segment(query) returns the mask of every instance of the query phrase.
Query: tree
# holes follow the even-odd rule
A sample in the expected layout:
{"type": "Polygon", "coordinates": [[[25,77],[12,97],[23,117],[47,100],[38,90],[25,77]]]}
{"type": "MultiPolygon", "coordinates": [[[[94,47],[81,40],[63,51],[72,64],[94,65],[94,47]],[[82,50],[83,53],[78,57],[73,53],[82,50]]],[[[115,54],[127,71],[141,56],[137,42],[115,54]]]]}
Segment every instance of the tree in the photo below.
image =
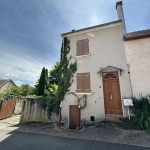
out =
{"type": "Polygon", "coordinates": [[[20,89],[20,95],[23,96],[34,95],[35,91],[34,93],[35,90],[34,89],[34,87],[33,87],[28,84],[23,84],[19,87],[20,89]]]}
{"type": "Polygon", "coordinates": [[[51,85],[52,84],[56,84],[57,86],[60,81],[61,77],[61,71],[60,62],[56,62],[54,65],[54,67],[50,70],[49,75],[50,73],[49,80],[49,84],[51,85]]]}
{"type": "Polygon", "coordinates": [[[48,70],[44,68],[46,67],[43,67],[39,81],[38,86],[38,94],[39,96],[44,95],[44,91],[48,88],[48,70]]]}
{"type": "Polygon", "coordinates": [[[0,98],[4,99],[2,98],[4,98],[8,99],[13,96],[22,96],[35,95],[35,88],[31,86],[28,84],[23,84],[19,87],[20,86],[16,87],[10,87],[12,88],[0,93],[0,98]]]}

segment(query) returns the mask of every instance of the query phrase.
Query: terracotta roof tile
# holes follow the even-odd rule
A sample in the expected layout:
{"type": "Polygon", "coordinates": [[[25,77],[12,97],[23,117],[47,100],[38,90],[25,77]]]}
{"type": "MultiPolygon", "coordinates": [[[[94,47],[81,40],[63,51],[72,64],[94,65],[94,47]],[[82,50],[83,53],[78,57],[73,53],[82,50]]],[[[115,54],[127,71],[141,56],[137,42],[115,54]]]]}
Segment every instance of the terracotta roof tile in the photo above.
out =
{"type": "Polygon", "coordinates": [[[150,36],[150,29],[146,29],[148,30],[142,30],[128,33],[124,36],[125,39],[136,38],[145,37],[146,36],[150,36]]]}

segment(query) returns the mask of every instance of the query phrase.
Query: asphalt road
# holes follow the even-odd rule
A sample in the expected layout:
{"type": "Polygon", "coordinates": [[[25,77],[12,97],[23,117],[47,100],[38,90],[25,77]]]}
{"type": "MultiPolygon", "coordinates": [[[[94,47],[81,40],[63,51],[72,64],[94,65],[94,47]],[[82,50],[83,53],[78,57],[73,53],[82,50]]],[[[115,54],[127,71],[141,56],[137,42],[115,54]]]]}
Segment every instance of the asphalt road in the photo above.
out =
{"type": "Polygon", "coordinates": [[[46,135],[41,134],[29,133],[14,131],[8,132],[10,131],[0,130],[0,150],[149,150],[150,148],[135,146],[120,144],[109,143],[96,141],[85,140],[70,138],[61,137],[46,135]]]}

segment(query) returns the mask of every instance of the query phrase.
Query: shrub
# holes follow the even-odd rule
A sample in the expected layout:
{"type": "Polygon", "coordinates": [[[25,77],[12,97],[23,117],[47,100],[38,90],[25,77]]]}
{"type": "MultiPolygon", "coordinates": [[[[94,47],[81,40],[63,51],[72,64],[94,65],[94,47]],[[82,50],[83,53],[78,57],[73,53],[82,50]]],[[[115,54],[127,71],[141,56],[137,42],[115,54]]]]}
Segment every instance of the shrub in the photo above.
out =
{"type": "Polygon", "coordinates": [[[132,110],[134,115],[133,120],[132,118],[133,125],[138,125],[142,128],[140,129],[145,129],[150,130],[150,103],[148,95],[147,97],[141,97],[138,99],[135,97],[132,98],[133,102],[133,106],[132,110]]]}
{"type": "Polygon", "coordinates": [[[135,129],[146,130],[150,130],[150,101],[149,96],[143,97],[143,96],[138,99],[136,97],[132,97],[133,104],[132,111],[133,115],[130,120],[127,118],[120,119],[122,120],[122,123],[119,125],[127,129],[135,129]]]}

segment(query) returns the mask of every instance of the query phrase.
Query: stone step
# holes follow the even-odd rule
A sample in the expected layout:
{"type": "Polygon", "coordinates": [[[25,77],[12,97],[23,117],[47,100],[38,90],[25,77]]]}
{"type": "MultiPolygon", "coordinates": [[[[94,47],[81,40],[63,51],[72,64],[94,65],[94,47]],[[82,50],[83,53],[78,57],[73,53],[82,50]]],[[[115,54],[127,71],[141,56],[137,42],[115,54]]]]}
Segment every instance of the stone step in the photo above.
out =
{"type": "Polygon", "coordinates": [[[105,117],[104,121],[117,122],[121,122],[120,119],[120,118],[124,118],[123,117],[122,115],[117,115],[107,114],[109,115],[105,115],[105,117]]]}

